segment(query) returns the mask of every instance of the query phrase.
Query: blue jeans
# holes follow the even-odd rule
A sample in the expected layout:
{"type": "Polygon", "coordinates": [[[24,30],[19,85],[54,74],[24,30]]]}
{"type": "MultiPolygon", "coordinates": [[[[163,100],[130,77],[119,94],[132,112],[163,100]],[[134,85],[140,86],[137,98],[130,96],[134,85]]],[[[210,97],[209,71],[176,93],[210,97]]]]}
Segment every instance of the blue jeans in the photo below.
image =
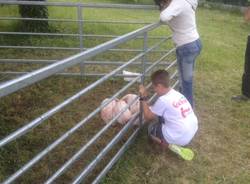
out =
{"type": "Polygon", "coordinates": [[[178,67],[179,72],[180,88],[180,92],[185,96],[192,106],[193,106],[193,76],[195,61],[196,57],[200,54],[202,47],[202,45],[200,39],[197,39],[196,41],[177,47],[176,51],[178,67]]]}

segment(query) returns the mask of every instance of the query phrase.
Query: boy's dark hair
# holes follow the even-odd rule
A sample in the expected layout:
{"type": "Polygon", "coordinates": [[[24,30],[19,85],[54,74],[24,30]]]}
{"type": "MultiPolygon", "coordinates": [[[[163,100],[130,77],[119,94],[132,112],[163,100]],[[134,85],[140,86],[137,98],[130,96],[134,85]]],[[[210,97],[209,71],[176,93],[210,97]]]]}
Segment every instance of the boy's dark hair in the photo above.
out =
{"type": "Polygon", "coordinates": [[[168,88],[170,84],[169,73],[165,70],[158,70],[154,72],[151,76],[151,80],[153,84],[153,85],[157,85],[160,84],[167,88],[168,88]]]}

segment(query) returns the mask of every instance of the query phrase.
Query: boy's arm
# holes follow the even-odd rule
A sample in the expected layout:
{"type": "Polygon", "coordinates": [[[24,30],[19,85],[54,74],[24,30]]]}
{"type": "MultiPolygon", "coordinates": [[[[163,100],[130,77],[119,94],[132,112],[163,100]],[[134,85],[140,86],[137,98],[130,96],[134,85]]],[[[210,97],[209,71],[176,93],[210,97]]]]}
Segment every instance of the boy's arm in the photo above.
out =
{"type": "Polygon", "coordinates": [[[156,115],[150,110],[149,105],[148,105],[146,100],[147,94],[147,92],[144,86],[142,85],[139,86],[140,100],[142,104],[143,112],[145,120],[148,121],[152,120],[156,118],[156,115]]]}
{"type": "Polygon", "coordinates": [[[149,106],[145,100],[142,100],[141,102],[142,104],[144,117],[146,121],[154,120],[156,117],[156,115],[150,110],[149,106]]]}

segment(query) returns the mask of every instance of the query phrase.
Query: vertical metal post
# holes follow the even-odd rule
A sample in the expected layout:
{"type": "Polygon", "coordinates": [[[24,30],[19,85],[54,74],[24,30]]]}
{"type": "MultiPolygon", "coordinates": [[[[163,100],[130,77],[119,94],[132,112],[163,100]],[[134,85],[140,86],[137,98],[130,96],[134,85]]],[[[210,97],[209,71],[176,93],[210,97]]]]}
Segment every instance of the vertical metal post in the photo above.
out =
{"type": "MultiPolygon", "coordinates": [[[[141,78],[141,84],[144,85],[145,75],[146,66],[147,62],[147,56],[146,54],[142,57],[141,72],[142,73],[141,78]]],[[[145,32],[143,36],[143,52],[146,53],[146,51],[148,47],[148,32],[145,32]]],[[[141,126],[144,124],[142,124],[143,122],[143,109],[142,102],[140,102],[140,110],[139,121],[141,126]]]]}
{"type": "MultiPolygon", "coordinates": [[[[81,6],[79,5],[78,4],[77,11],[78,22],[79,34],[79,41],[80,51],[82,52],[84,50],[83,47],[83,16],[82,12],[83,10],[81,6]]],[[[82,76],[84,76],[84,71],[85,65],[83,60],[80,64],[80,71],[82,76]]]]}
{"type": "MultiPolygon", "coordinates": [[[[145,77],[145,73],[147,62],[147,55],[145,54],[142,58],[142,75],[141,84],[144,84],[145,77]]],[[[145,53],[148,48],[148,34],[146,31],[143,36],[143,52],[145,53]]]]}

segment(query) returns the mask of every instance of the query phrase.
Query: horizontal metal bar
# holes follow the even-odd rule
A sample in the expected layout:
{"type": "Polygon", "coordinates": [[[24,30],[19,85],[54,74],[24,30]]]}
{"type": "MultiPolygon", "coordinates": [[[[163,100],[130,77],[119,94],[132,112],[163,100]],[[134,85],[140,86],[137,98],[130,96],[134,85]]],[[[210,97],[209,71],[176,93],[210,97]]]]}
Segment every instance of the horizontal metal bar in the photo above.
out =
{"type": "Polygon", "coordinates": [[[137,30],[124,35],[120,37],[104,43],[88,50],[80,53],[68,58],[45,67],[13,80],[7,82],[1,85],[0,86],[0,97],[2,97],[14,92],[20,89],[30,85],[36,82],[46,78],[65,69],[75,65],[81,63],[81,61],[85,60],[91,57],[108,50],[118,45],[136,37],[140,35],[145,32],[147,32],[156,28],[160,26],[160,22],[153,24],[149,25],[137,30]]]}
{"type": "Polygon", "coordinates": [[[4,58],[0,59],[0,63],[9,64],[7,63],[14,64],[20,64],[18,63],[23,64],[49,64],[54,63],[60,61],[58,60],[41,59],[2,59],[4,58]]]}
{"type": "Polygon", "coordinates": [[[138,21],[122,21],[106,20],[102,21],[94,20],[83,20],[84,23],[91,24],[126,24],[124,25],[131,24],[139,24],[139,25],[143,24],[147,25],[145,24],[152,24],[152,22],[138,21]]]}
{"type": "MultiPolygon", "coordinates": [[[[80,77],[84,76],[89,77],[102,77],[108,74],[106,73],[83,73],[85,74],[79,73],[58,73],[54,75],[61,76],[65,76],[80,77]]],[[[0,74],[7,75],[21,75],[29,73],[27,72],[0,72],[0,74]]],[[[139,75],[135,75],[121,74],[116,74],[112,76],[115,77],[134,77],[139,75]]]]}
{"type": "Polygon", "coordinates": [[[131,21],[121,21],[107,20],[103,21],[93,20],[86,20],[68,19],[64,19],[48,18],[37,18],[19,17],[0,17],[0,20],[17,20],[34,21],[42,21],[59,22],[82,22],[88,24],[97,24],[95,23],[102,24],[122,24],[126,25],[129,24],[137,24],[141,25],[142,24],[152,24],[152,22],[136,21],[137,22],[131,21]]]}
{"type": "Polygon", "coordinates": [[[98,184],[102,179],[108,172],[113,166],[120,158],[125,152],[128,148],[130,144],[131,145],[137,136],[139,132],[140,128],[137,128],[128,139],[124,144],[119,150],[116,154],[111,160],[105,167],[101,172],[95,179],[92,183],[93,184],[98,184]]]}
{"type": "MultiPolygon", "coordinates": [[[[24,59],[0,59],[0,63],[9,64],[49,64],[54,63],[60,60],[42,60],[24,59]]],[[[84,64],[87,65],[121,65],[127,62],[123,61],[84,61],[84,64]]],[[[133,62],[135,63],[131,63],[131,65],[141,65],[141,62],[133,62]]],[[[154,63],[152,62],[147,62],[146,65],[150,65],[154,63]]],[[[166,62],[165,63],[161,63],[158,65],[164,65],[169,64],[166,62]]],[[[151,52],[153,52],[152,50],[151,52]]]]}
{"type": "MultiPolygon", "coordinates": [[[[105,38],[116,38],[120,36],[121,35],[105,35],[91,34],[84,34],[86,35],[83,34],[82,36],[86,37],[90,37],[105,38]]],[[[167,38],[169,37],[161,36],[149,36],[148,39],[162,39],[167,38]]],[[[144,39],[144,37],[143,36],[139,36],[134,39],[144,39]]]]}
{"type": "Polygon", "coordinates": [[[1,48],[4,49],[37,49],[52,50],[80,50],[80,48],[76,47],[49,47],[33,46],[14,46],[0,45],[0,50],[1,48]]]}
{"type": "Polygon", "coordinates": [[[167,70],[168,70],[173,66],[177,64],[177,60],[176,60],[173,62],[164,69],[167,70]]]}
{"type": "MultiPolygon", "coordinates": [[[[0,35],[20,35],[35,36],[67,36],[78,37],[79,35],[79,34],[63,33],[43,33],[27,32],[0,32],[0,35]]],[[[84,36],[86,35],[81,35],[84,36]]]]}
{"type": "Polygon", "coordinates": [[[62,19],[48,18],[50,19],[44,18],[36,18],[20,17],[11,17],[3,16],[5,17],[0,17],[0,20],[18,20],[33,21],[49,21],[54,22],[52,21],[57,22],[80,22],[80,20],[74,19],[62,19]]]}
{"type": "MultiPolygon", "coordinates": [[[[64,164],[45,182],[45,184],[49,184],[51,183],[57,178],[61,175],[77,160],[92,144],[104,133],[112,126],[123,112],[124,112],[140,98],[138,97],[124,107],[114,118],[110,121],[97,133],[95,135],[92,139],[82,146],[80,150],[79,150],[64,164]]],[[[134,80],[134,84],[136,81],[137,80],[134,80]]],[[[139,76],[137,79],[138,80],[139,76]]]]}
{"type": "Polygon", "coordinates": [[[166,59],[164,58],[168,56],[176,50],[174,47],[173,49],[172,49],[161,57],[160,59],[155,62],[149,67],[146,69],[146,73],[151,70],[158,64],[161,62],[162,62],[163,59],[166,59]]]}
{"type": "Polygon", "coordinates": [[[8,20],[6,21],[14,20],[18,20],[33,21],[48,21],[63,22],[78,22],[78,20],[76,19],[56,19],[48,18],[50,19],[44,18],[36,18],[20,17],[12,17],[2,16],[4,17],[0,17],[0,20],[4,20],[2,21],[8,20]]]}
{"type": "MultiPolygon", "coordinates": [[[[0,50],[1,48],[4,49],[36,49],[51,50],[51,51],[56,50],[81,50],[81,48],[77,47],[47,47],[31,46],[0,46],[0,50]]],[[[119,52],[141,52],[144,50],[140,49],[109,49],[106,51],[119,52]]],[[[166,52],[166,50],[155,50],[157,51],[152,51],[155,52],[166,52]]],[[[86,51],[92,48],[83,48],[84,51],[86,51]]]]}
{"type": "Polygon", "coordinates": [[[179,80],[178,80],[173,84],[172,88],[176,88],[179,83],[179,80]]]}
{"type": "MultiPolygon", "coordinates": [[[[91,34],[87,34],[79,35],[81,34],[64,33],[40,33],[24,32],[0,32],[0,35],[19,35],[36,36],[64,36],[77,37],[81,36],[86,38],[86,37],[103,38],[116,38],[120,36],[121,35],[105,35],[91,34]]],[[[147,38],[152,39],[163,39],[168,37],[158,36],[151,36],[147,38]]],[[[143,39],[143,37],[141,36],[139,36],[135,39],[143,39]]]]}
{"type": "MultiPolygon", "coordinates": [[[[107,73],[84,73],[86,74],[78,73],[74,73],[67,72],[63,73],[58,73],[54,75],[65,76],[73,76],[78,77],[82,76],[91,77],[101,77],[107,75],[107,73]]],[[[30,73],[28,72],[10,72],[12,71],[5,72],[1,72],[0,70],[0,74],[7,75],[22,75],[30,73]]],[[[158,63],[163,61],[162,60],[160,61],[158,61],[157,66],[170,66],[167,68],[169,68],[176,64],[176,59],[175,62],[170,64],[165,62],[166,63],[158,63]]],[[[134,77],[138,75],[136,75],[120,74],[116,74],[112,76],[117,77],[134,77]]],[[[147,65],[152,65],[155,63],[147,63],[147,65]]],[[[137,63],[135,64],[133,65],[141,65],[141,63],[137,63]]],[[[165,54],[167,55],[163,58],[165,58],[168,54],[165,54]]],[[[120,64],[122,64],[126,63],[124,62],[122,63],[120,64]]],[[[146,75],[144,76],[148,76],[150,75],[146,75]]],[[[133,63],[131,64],[132,65],[134,64],[133,63]]],[[[89,62],[88,64],[90,64],[89,62]]]]}
{"type": "MultiPolygon", "coordinates": [[[[88,77],[102,77],[108,74],[106,73],[84,73],[86,74],[78,73],[73,73],[68,72],[64,73],[58,73],[54,75],[57,75],[62,76],[79,77],[85,76],[88,77]]],[[[29,73],[27,72],[13,72],[10,71],[6,72],[0,72],[0,74],[5,75],[21,75],[29,73]]],[[[166,63],[158,63],[157,66],[168,66],[167,69],[170,68],[174,65],[176,65],[176,59],[175,62],[171,63],[172,64],[166,63]]],[[[138,75],[117,74],[115,74],[114,77],[134,77],[138,75]]],[[[153,63],[146,63],[149,65],[155,64],[153,63]]],[[[147,77],[150,75],[144,75],[147,77]]],[[[133,65],[133,64],[134,63],[130,64],[133,65]]],[[[138,65],[140,65],[139,63],[138,65]]]]}
{"type": "MultiPolygon", "coordinates": [[[[0,141],[0,148],[6,144],[25,134],[25,133],[29,131],[33,128],[37,126],[50,117],[67,105],[71,103],[75,100],[77,99],[84,94],[98,86],[100,84],[107,80],[112,76],[114,75],[127,66],[135,61],[140,58],[148,52],[149,52],[154,49],[161,44],[164,40],[163,41],[158,43],[146,51],[147,52],[141,53],[139,54],[126,63],[114,70],[100,79],[91,84],[76,94],[66,100],[60,104],[50,110],[34,120],[29,123],[21,128],[17,130],[5,138],[1,140],[0,141]]],[[[4,85],[5,84],[1,85],[0,83],[0,87],[4,85]]]]}
{"type": "Polygon", "coordinates": [[[92,3],[87,3],[89,4],[83,3],[65,2],[56,2],[38,1],[22,1],[6,0],[2,0],[1,2],[0,0],[0,4],[17,5],[35,5],[54,6],[61,6],[76,7],[81,6],[79,7],[94,8],[113,8],[118,9],[116,8],[123,9],[143,9],[156,10],[157,8],[156,6],[148,5],[143,5],[125,4],[114,4],[106,3],[108,4],[100,3],[96,4],[92,3]]]}

